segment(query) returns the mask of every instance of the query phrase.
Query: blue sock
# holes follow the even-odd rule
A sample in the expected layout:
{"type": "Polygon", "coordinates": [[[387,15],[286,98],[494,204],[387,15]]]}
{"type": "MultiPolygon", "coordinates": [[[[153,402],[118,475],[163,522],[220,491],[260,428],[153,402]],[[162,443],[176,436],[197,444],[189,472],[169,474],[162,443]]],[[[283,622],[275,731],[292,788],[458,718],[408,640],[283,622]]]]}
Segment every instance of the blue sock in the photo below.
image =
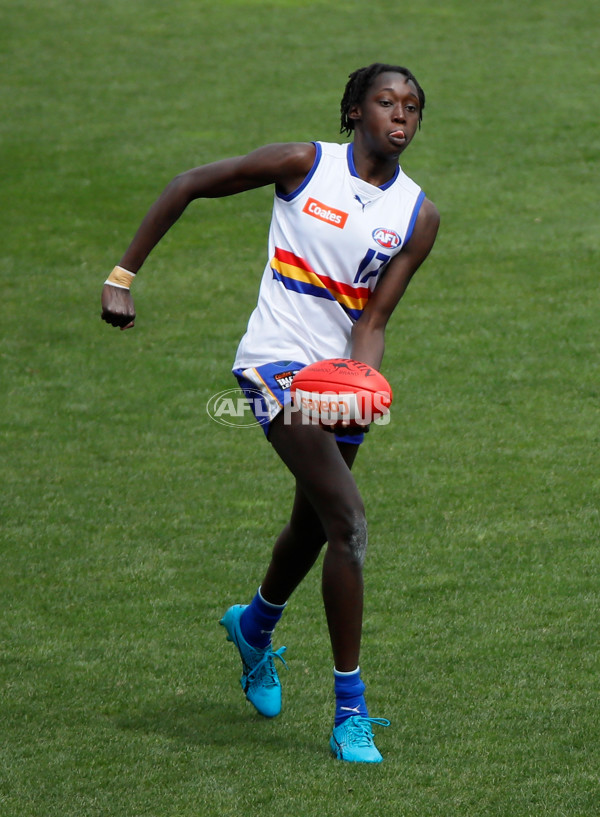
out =
{"type": "Polygon", "coordinates": [[[334,669],[334,686],[336,701],[336,708],[334,725],[338,726],[345,720],[350,717],[357,715],[368,717],[368,712],[364,696],[365,686],[360,677],[360,666],[355,671],[351,672],[341,673],[334,669]]]}
{"type": "Polygon", "coordinates": [[[255,596],[240,617],[240,626],[242,634],[247,643],[254,647],[264,649],[270,644],[275,626],[281,617],[286,605],[275,605],[263,599],[260,587],[255,596]]]}

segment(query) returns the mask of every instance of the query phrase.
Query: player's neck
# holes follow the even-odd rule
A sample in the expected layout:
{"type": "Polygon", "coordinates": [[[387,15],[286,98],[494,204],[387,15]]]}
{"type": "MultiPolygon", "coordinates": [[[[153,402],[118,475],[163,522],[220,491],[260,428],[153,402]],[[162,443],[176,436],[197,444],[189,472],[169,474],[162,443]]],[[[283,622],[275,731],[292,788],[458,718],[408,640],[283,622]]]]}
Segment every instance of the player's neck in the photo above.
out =
{"type": "Polygon", "coordinates": [[[379,156],[367,150],[360,144],[360,140],[354,140],[353,147],[353,157],[354,167],[357,174],[361,179],[370,184],[380,187],[386,184],[393,179],[397,171],[398,164],[398,160],[397,156],[379,156]]]}

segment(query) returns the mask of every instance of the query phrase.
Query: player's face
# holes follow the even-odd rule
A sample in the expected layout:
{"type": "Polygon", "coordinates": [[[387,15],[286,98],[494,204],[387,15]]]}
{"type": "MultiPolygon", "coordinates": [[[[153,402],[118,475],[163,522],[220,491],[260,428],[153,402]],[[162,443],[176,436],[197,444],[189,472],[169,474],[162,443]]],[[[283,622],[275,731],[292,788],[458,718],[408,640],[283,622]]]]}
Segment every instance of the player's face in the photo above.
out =
{"type": "Polygon", "coordinates": [[[355,121],[355,131],[365,139],[366,146],[377,153],[392,154],[399,155],[408,145],[414,136],[419,126],[420,105],[417,90],[414,83],[401,74],[393,72],[388,72],[378,75],[368,90],[362,103],[349,113],[355,121]]]}

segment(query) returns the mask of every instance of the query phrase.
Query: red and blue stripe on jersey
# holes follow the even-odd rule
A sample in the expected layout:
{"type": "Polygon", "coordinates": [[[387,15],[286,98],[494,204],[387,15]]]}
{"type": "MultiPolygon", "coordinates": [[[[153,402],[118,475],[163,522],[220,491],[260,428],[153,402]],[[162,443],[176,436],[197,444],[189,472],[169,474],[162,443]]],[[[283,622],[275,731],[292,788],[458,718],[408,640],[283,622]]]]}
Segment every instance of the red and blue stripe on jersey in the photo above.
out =
{"type": "Polygon", "coordinates": [[[357,286],[341,283],[327,276],[315,272],[306,260],[280,248],[276,248],[274,257],[271,261],[271,267],[274,278],[282,283],[288,290],[337,302],[344,310],[352,320],[358,320],[372,292],[367,287],[357,286]]]}

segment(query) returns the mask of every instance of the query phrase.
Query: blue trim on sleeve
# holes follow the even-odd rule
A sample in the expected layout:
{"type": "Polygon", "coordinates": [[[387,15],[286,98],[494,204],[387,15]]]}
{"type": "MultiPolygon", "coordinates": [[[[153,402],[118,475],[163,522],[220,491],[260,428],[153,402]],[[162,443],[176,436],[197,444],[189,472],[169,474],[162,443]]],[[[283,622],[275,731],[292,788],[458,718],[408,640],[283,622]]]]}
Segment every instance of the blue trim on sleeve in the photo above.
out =
{"type": "Polygon", "coordinates": [[[420,209],[425,198],[425,193],[421,190],[419,194],[413,210],[409,224],[407,230],[406,236],[404,242],[405,247],[412,235],[414,228],[420,209]]]}
{"type": "Polygon", "coordinates": [[[309,183],[316,171],[322,155],[322,148],[319,142],[312,141],[312,143],[315,147],[316,151],[315,158],[311,169],[303,181],[297,189],[288,194],[285,194],[276,189],[275,194],[276,192],[277,197],[284,201],[291,201],[299,195],[309,183]]]}

